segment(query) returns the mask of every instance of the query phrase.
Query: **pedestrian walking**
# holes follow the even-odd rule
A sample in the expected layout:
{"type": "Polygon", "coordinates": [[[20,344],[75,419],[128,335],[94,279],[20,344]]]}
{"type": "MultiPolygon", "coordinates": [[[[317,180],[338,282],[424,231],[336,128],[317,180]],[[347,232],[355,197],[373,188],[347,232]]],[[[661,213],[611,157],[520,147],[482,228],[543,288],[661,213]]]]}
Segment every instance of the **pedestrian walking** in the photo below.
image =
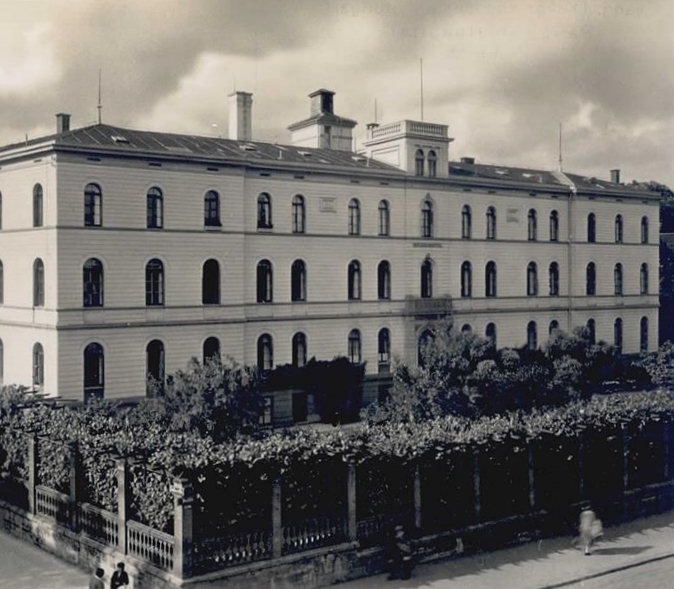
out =
{"type": "Polygon", "coordinates": [[[129,578],[128,574],[125,570],[125,566],[123,562],[119,562],[115,571],[112,575],[111,580],[111,589],[118,589],[121,587],[127,587],[129,584],[129,578]]]}
{"type": "Polygon", "coordinates": [[[89,589],[105,589],[103,581],[104,571],[102,568],[96,568],[94,572],[89,581],[89,589]]]}
{"type": "Polygon", "coordinates": [[[405,580],[410,578],[413,566],[413,560],[414,552],[412,543],[405,530],[403,525],[396,525],[390,549],[388,562],[389,566],[389,575],[388,579],[391,580],[398,578],[405,580]]]}
{"type": "Polygon", "coordinates": [[[579,529],[580,539],[583,545],[585,555],[591,555],[591,547],[594,542],[603,535],[603,528],[601,520],[597,518],[595,512],[588,506],[581,512],[580,517],[579,529]]]}

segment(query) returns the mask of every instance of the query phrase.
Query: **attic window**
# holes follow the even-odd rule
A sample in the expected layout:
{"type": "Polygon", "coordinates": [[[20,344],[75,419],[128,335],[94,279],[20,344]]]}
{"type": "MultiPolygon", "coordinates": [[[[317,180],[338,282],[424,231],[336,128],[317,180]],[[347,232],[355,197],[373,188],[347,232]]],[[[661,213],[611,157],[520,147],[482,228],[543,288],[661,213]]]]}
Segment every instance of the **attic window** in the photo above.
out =
{"type": "Polygon", "coordinates": [[[257,151],[257,147],[255,145],[251,144],[245,144],[240,146],[241,148],[242,149],[246,151],[257,151]]]}
{"type": "Polygon", "coordinates": [[[366,161],[366,158],[364,156],[356,155],[357,156],[352,156],[352,159],[357,162],[361,162],[366,161]]]}
{"type": "Polygon", "coordinates": [[[112,135],[111,138],[115,143],[129,143],[129,140],[123,136],[119,135],[112,135]]]}
{"type": "Polygon", "coordinates": [[[508,175],[511,173],[507,170],[501,169],[496,169],[495,172],[496,174],[503,175],[508,175]]]}
{"type": "Polygon", "coordinates": [[[305,157],[310,157],[312,154],[309,152],[300,150],[299,149],[298,154],[301,155],[305,157]]]}

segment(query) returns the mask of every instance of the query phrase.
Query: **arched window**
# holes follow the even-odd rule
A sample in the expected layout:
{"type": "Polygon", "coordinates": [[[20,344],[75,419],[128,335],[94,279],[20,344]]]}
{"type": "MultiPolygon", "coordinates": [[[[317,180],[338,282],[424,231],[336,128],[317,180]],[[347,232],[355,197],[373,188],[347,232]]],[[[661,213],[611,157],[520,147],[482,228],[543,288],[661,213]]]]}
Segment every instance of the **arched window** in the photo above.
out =
{"type": "Polygon", "coordinates": [[[163,390],[165,379],[165,357],[164,344],[159,340],[152,340],[147,344],[146,351],[146,378],[148,382],[148,392],[152,391],[150,384],[153,383],[158,387],[160,391],[163,390]]]}
{"type": "Polygon", "coordinates": [[[257,277],[257,303],[269,303],[273,301],[273,274],[272,265],[269,260],[261,260],[257,266],[256,279],[257,277]]]}
{"type": "Polygon", "coordinates": [[[527,296],[538,296],[538,286],[537,267],[536,263],[532,261],[528,264],[527,269],[527,296]]]}
{"type": "Polygon", "coordinates": [[[35,184],[33,191],[33,227],[43,227],[43,190],[41,184],[35,184]]]}
{"type": "Polygon", "coordinates": [[[163,195],[161,190],[157,187],[153,187],[148,190],[146,197],[147,213],[147,228],[163,228],[163,195]]]}
{"type": "Polygon", "coordinates": [[[358,261],[354,260],[349,263],[348,268],[348,300],[360,300],[361,296],[361,267],[358,261]]]}
{"type": "Polygon", "coordinates": [[[464,333],[468,333],[472,332],[472,326],[469,324],[464,324],[461,328],[461,332],[464,333]]]}
{"type": "Polygon", "coordinates": [[[258,338],[257,345],[257,365],[259,369],[265,371],[273,369],[273,344],[272,337],[268,334],[263,334],[258,338]]]}
{"type": "Polygon", "coordinates": [[[103,295],[104,281],[104,272],[102,262],[95,258],[90,258],[83,264],[83,307],[102,307],[104,303],[103,295]]]}
{"type": "Polygon", "coordinates": [[[486,264],[485,271],[485,297],[493,297],[497,296],[497,269],[495,261],[491,261],[486,264]]]}
{"type": "Polygon", "coordinates": [[[559,266],[557,262],[552,262],[549,267],[549,296],[559,296],[559,266]]]}
{"type": "Polygon", "coordinates": [[[424,153],[422,149],[418,149],[415,154],[415,176],[424,176],[424,153]]]}
{"type": "Polygon", "coordinates": [[[390,210],[389,203],[385,200],[381,200],[378,205],[379,221],[379,236],[390,236],[390,210]]]}
{"type": "Polygon", "coordinates": [[[0,305],[4,304],[4,265],[2,261],[0,259],[0,305]]]}
{"type": "Polygon", "coordinates": [[[164,268],[163,264],[160,260],[155,258],[149,261],[146,266],[145,271],[146,297],[146,306],[160,306],[164,305],[164,295],[165,291],[164,276],[164,268]]]}
{"type": "Polygon", "coordinates": [[[84,192],[84,225],[88,227],[100,227],[102,224],[102,192],[100,186],[94,183],[90,183],[86,185],[84,192]]]}
{"type": "Polygon", "coordinates": [[[430,329],[425,329],[420,335],[418,340],[417,357],[419,367],[424,367],[424,361],[425,351],[428,345],[432,342],[434,338],[433,333],[430,329]]]}
{"type": "Polygon", "coordinates": [[[273,227],[272,222],[272,207],[271,196],[267,193],[262,193],[258,196],[257,203],[257,229],[268,229],[273,227]]]}
{"type": "Polygon", "coordinates": [[[85,347],[83,360],[84,368],[84,401],[96,398],[100,399],[104,398],[104,351],[102,346],[97,343],[91,343],[85,347]]]}
{"type": "Polygon", "coordinates": [[[211,360],[215,360],[219,359],[220,355],[220,342],[217,337],[211,336],[206,339],[203,344],[203,363],[206,364],[211,360]]]}
{"type": "Polygon", "coordinates": [[[428,177],[437,177],[437,156],[435,151],[430,150],[427,157],[428,169],[428,177]]]}
{"type": "Polygon", "coordinates": [[[433,203],[427,199],[422,202],[422,237],[427,238],[433,237],[433,203]]]}
{"type": "Polygon", "coordinates": [[[349,332],[348,338],[348,357],[351,363],[360,363],[362,360],[361,339],[361,335],[359,329],[354,329],[349,332]]]}
{"type": "Polygon", "coordinates": [[[486,239],[491,240],[496,239],[496,211],[495,207],[491,206],[487,208],[486,219],[486,239]]]}
{"type": "Polygon", "coordinates": [[[205,305],[215,305],[220,304],[220,266],[218,261],[214,259],[209,259],[204,262],[202,269],[202,303],[205,305]]]}
{"type": "Polygon", "coordinates": [[[588,336],[590,341],[593,346],[596,342],[596,323],[594,319],[590,318],[587,322],[586,327],[588,331],[588,336]]]}
{"type": "Polygon", "coordinates": [[[551,211],[549,220],[550,224],[550,242],[557,242],[559,239],[559,219],[558,212],[555,210],[551,211]]]}
{"type": "Polygon", "coordinates": [[[592,296],[596,295],[596,267],[594,263],[590,262],[586,268],[586,296],[592,296]]]}
{"type": "Polygon", "coordinates": [[[556,320],[552,320],[549,325],[549,335],[553,335],[555,332],[559,330],[559,322],[556,320]]]}
{"type": "Polygon", "coordinates": [[[389,300],[391,297],[391,271],[389,262],[384,260],[379,263],[377,275],[378,277],[378,298],[382,300],[389,300]]]}
{"type": "Polygon", "coordinates": [[[537,325],[535,321],[530,321],[527,326],[527,348],[530,350],[536,350],[538,346],[537,339],[537,325]]]}
{"type": "Polygon", "coordinates": [[[432,298],[433,294],[433,263],[430,258],[426,258],[421,265],[421,284],[420,288],[421,298],[432,298]]]}
{"type": "Polygon", "coordinates": [[[614,267],[614,294],[617,296],[623,296],[623,269],[622,264],[618,263],[614,267]]]}
{"type": "Polygon", "coordinates": [[[292,337],[292,365],[298,367],[302,367],[306,365],[307,361],[307,343],[306,334],[299,332],[292,337]]]}
{"type": "Polygon", "coordinates": [[[623,243],[623,219],[622,215],[618,214],[615,218],[615,243],[623,243]]]}
{"type": "Polygon", "coordinates": [[[349,235],[360,235],[361,229],[361,225],[360,204],[358,200],[354,198],[350,200],[348,207],[349,223],[348,227],[348,231],[349,235]]]}
{"type": "Polygon", "coordinates": [[[587,240],[590,244],[596,242],[596,217],[594,213],[590,213],[587,218],[587,240]]]}
{"type": "Polygon", "coordinates": [[[642,263],[640,270],[640,295],[647,295],[649,291],[649,271],[647,263],[642,263]]]}
{"type": "Polygon", "coordinates": [[[487,323],[485,330],[485,335],[487,339],[491,341],[494,346],[498,345],[497,344],[497,332],[495,323],[487,323]]]}
{"type": "Polygon", "coordinates": [[[528,241],[537,241],[537,213],[535,209],[530,209],[528,213],[528,241]]]}
{"type": "Polygon", "coordinates": [[[380,373],[390,371],[391,353],[390,332],[388,328],[382,328],[378,334],[378,367],[380,373]]]}
{"type": "Polygon", "coordinates": [[[643,216],[641,220],[641,244],[649,244],[649,221],[647,216],[643,216]]]}
{"type": "Polygon", "coordinates": [[[43,262],[39,257],[34,261],[33,268],[33,307],[43,307],[45,303],[45,275],[43,262]]]}
{"type": "Polygon", "coordinates": [[[649,345],[649,325],[648,318],[644,316],[640,321],[640,353],[644,354],[648,353],[649,345]]]}
{"type": "Polygon", "coordinates": [[[221,226],[220,213],[220,203],[219,194],[213,190],[208,190],[204,196],[204,225],[207,227],[217,227],[221,226]]]}
{"type": "Polygon", "coordinates": [[[304,261],[298,259],[293,262],[291,268],[291,302],[301,302],[306,301],[307,296],[306,293],[306,266],[304,261]]]}
{"type": "Polygon", "coordinates": [[[472,296],[472,267],[469,261],[464,261],[461,267],[461,296],[465,298],[472,296]]]}
{"type": "Polygon", "coordinates": [[[622,354],[623,340],[623,324],[622,319],[619,317],[614,320],[614,346],[618,354],[622,354]]]}
{"type": "Polygon", "coordinates": [[[305,233],[305,225],[306,219],[305,202],[304,197],[300,195],[294,195],[292,202],[292,232],[295,233],[301,234],[305,233]]]}
{"type": "Polygon", "coordinates": [[[32,384],[35,389],[42,389],[44,385],[44,351],[42,345],[39,343],[35,343],[33,347],[32,360],[32,384]]]}
{"type": "Polygon", "coordinates": [[[462,209],[462,213],[461,236],[464,239],[470,239],[472,232],[472,215],[470,206],[464,205],[462,209]]]}

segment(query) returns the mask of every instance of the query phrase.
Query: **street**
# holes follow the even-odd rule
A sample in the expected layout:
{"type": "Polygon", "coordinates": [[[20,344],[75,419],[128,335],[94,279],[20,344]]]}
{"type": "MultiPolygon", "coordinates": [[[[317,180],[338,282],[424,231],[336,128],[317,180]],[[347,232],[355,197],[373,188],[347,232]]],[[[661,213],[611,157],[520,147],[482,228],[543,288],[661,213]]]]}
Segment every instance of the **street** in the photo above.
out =
{"type": "Polygon", "coordinates": [[[632,589],[636,587],[640,589],[660,589],[671,586],[674,578],[674,559],[669,558],[619,572],[584,581],[579,583],[566,586],[570,589],[632,589]]]}
{"type": "Polygon", "coordinates": [[[33,545],[22,541],[0,530],[0,589],[85,589],[88,585],[89,575],[78,568],[63,561],[33,545]]]}

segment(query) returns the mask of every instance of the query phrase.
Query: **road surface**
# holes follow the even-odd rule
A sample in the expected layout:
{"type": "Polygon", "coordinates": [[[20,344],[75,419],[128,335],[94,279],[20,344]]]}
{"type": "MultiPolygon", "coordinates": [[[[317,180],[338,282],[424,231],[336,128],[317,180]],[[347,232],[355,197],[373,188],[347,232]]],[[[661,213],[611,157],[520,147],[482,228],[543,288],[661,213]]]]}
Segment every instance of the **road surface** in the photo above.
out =
{"type": "Polygon", "coordinates": [[[78,568],[63,561],[33,545],[22,541],[0,530],[0,589],[86,589],[88,585],[89,575],[78,568]]]}
{"type": "Polygon", "coordinates": [[[664,589],[674,586],[674,557],[662,560],[606,575],[567,586],[568,589],[664,589]]]}

